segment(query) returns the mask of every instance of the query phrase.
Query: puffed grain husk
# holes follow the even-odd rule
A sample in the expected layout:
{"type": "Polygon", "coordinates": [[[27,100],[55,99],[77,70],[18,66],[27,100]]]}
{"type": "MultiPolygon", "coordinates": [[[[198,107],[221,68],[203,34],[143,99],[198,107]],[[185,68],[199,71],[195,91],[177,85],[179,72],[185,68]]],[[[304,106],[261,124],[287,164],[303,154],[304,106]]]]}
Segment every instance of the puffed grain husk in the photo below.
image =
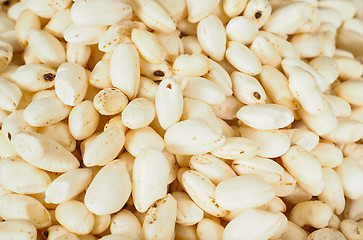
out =
{"type": "Polygon", "coordinates": [[[57,9],[64,9],[68,7],[71,3],[73,1],[69,0],[47,0],[49,6],[50,6],[57,9]]]}
{"type": "Polygon", "coordinates": [[[30,29],[35,29],[40,30],[41,26],[40,21],[38,16],[30,10],[26,10],[21,12],[21,13],[17,19],[15,27],[16,35],[20,45],[24,48],[28,43],[27,38],[27,34],[30,29]]]}
{"type": "Polygon", "coordinates": [[[30,126],[24,119],[23,114],[24,110],[15,110],[15,111],[8,115],[6,119],[4,121],[2,125],[2,130],[6,137],[7,135],[10,141],[12,137],[21,132],[25,132],[29,131],[32,132],[36,132],[37,128],[30,126]]]}
{"type": "Polygon", "coordinates": [[[125,126],[131,129],[135,129],[145,127],[149,125],[153,120],[155,116],[156,112],[155,111],[155,107],[153,103],[145,98],[137,98],[133,100],[132,100],[125,108],[122,113],[122,121],[124,125],[125,126]]]}
{"type": "Polygon", "coordinates": [[[224,229],[220,224],[208,218],[202,218],[204,219],[200,221],[197,226],[197,233],[198,239],[203,240],[214,240],[223,239],[223,235],[224,229]]]}
{"type": "Polygon", "coordinates": [[[152,80],[148,78],[144,77],[140,77],[140,84],[139,89],[137,93],[136,97],[142,97],[148,99],[152,102],[155,102],[155,98],[158,90],[158,86],[160,86],[152,80]]]}
{"type": "Polygon", "coordinates": [[[211,0],[213,1],[204,0],[197,3],[192,0],[186,0],[187,5],[188,9],[188,18],[187,20],[192,23],[196,23],[200,21],[209,15],[218,5],[220,1],[218,0],[211,0]]]}
{"type": "Polygon", "coordinates": [[[106,33],[102,36],[98,44],[98,49],[103,52],[112,52],[119,44],[124,43],[131,43],[131,33],[134,28],[146,29],[146,25],[142,22],[138,21],[136,21],[125,20],[118,23],[114,24],[108,28],[106,33]]]}
{"type": "Polygon", "coordinates": [[[349,204],[345,210],[346,210],[345,213],[347,217],[347,218],[351,219],[355,221],[361,221],[363,218],[363,207],[362,203],[363,201],[363,197],[360,197],[360,198],[350,201],[349,204]]]}
{"type": "Polygon", "coordinates": [[[338,121],[332,109],[329,104],[325,100],[324,102],[324,106],[322,111],[318,114],[313,115],[308,113],[301,108],[298,109],[298,114],[309,129],[314,132],[320,136],[328,133],[332,131],[337,127],[338,123],[338,121]]]}
{"type": "Polygon", "coordinates": [[[69,24],[66,28],[63,33],[64,37],[65,40],[70,43],[88,45],[98,44],[102,36],[106,33],[107,27],[103,26],[84,26],[73,24],[69,24]]]}
{"type": "Polygon", "coordinates": [[[188,55],[186,54],[178,56],[175,60],[172,67],[172,70],[175,74],[188,77],[197,77],[202,76],[208,72],[209,66],[209,61],[208,59],[205,55],[197,53],[196,54],[188,55]]]}
{"type": "Polygon", "coordinates": [[[301,228],[296,224],[294,222],[288,221],[288,225],[285,231],[280,237],[282,240],[286,240],[294,238],[297,240],[304,240],[306,239],[308,235],[305,230],[304,230],[301,228]]]}
{"type": "Polygon", "coordinates": [[[22,90],[33,92],[37,92],[54,86],[55,82],[54,82],[56,75],[56,71],[46,65],[42,64],[38,64],[34,63],[35,64],[29,64],[23,65],[18,68],[10,75],[10,79],[19,86],[22,90]]]}
{"type": "Polygon", "coordinates": [[[13,157],[17,156],[17,154],[15,150],[14,146],[11,142],[8,137],[8,135],[5,135],[3,131],[1,129],[0,131],[0,157],[2,158],[13,157]]]}
{"type": "Polygon", "coordinates": [[[340,97],[332,95],[324,95],[325,98],[331,107],[333,111],[335,116],[340,117],[350,117],[351,113],[351,107],[349,103],[347,101],[340,97]]]}
{"type": "Polygon", "coordinates": [[[306,150],[306,151],[310,151],[316,147],[316,146],[319,142],[319,136],[312,132],[306,129],[286,129],[282,131],[289,136],[292,145],[296,145],[306,150]]]}
{"type": "Polygon", "coordinates": [[[201,101],[189,98],[184,98],[183,101],[184,102],[183,107],[183,112],[181,118],[181,120],[195,119],[201,119],[205,120],[213,131],[220,134],[222,133],[222,129],[219,121],[210,105],[207,104],[201,101]]]}
{"type": "Polygon", "coordinates": [[[156,238],[165,240],[173,238],[175,226],[177,210],[177,202],[171,194],[167,194],[165,197],[155,202],[149,209],[143,222],[142,231],[142,238],[146,240],[151,240],[156,238]]]}
{"type": "Polygon", "coordinates": [[[126,94],[129,99],[133,99],[137,93],[140,81],[140,70],[139,55],[136,48],[133,44],[120,44],[114,51],[111,57],[110,64],[110,74],[112,81],[112,85],[118,88],[126,94]]]}
{"type": "Polygon", "coordinates": [[[95,108],[102,115],[113,115],[122,112],[122,110],[126,107],[128,103],[128,99],[127,97],[120,89],[116,88],[107,88],[103,89],[97,93],[93,100],[93,104],[95,108]]]}
{"type": "Polygon", "coordinates": [[[226,27],[226,32],[229,40],[236,41],[240,42],[247,45],[247,44],[251,44],[255,38],[258,34],[258,30],[257,26],[253,21],[246,17],[242,16],[239,16],[232,18],[228,23],[226,27]],[[244,29],[247,31],[238,31],[238,29],[244,29]]]}
{"type": "Polygon", "coordinates": [[[231,96],[232,94],[232,84],[230,76],[224,68],[216,62],[208,58],[209,62],[209,67],[208,71],[203,77],[208,79],[214,83],[221,88],[224,92],[226,96],[231,96]]]}
{"type": "Polygon", "coordinates": [[[223,209],[216,201],[215,196],[216,187],[211,181],[201,174],[193,170],[186,170],[182,175],[182,183],[186,191],[191,198],[201,209],[210,214],[217,217],[221,217],[227,215],[227,210],[223,209]]]}
{"type": "Polygon", "coordinates": [[[51,217],[47,209],[37,200],[31,197],[26,195],[14,194],[11,194],[0,197],[0,214],[4,220],[26,220],[33,224],[37,229],[41,229],[50,226],[51,222],[51,217]]]}
{"type": "Polygon", "coordinates": [[[176,199],[177,203],[177,208],[176,223],[180,224],[184,226],[190,226],[198,223],[199,222],[203,219],[204,213],[190,198],[186,193],[176,191],[172,193],[172,196],[176,199]]]}
{"type": "Polygon", "coordinates": [[[72,21],[70,15],[70,9],[66,9],[62,10],[59,10],[55,13],[47,24],[44,28],[47,32],[51,33],[52,35],[56,37],[63,38],[63,34],[68,26],[72,24],[72,21]]]}
{"type": "Polygon", "coordinates": [[[320,53],[320,47],[326,48],[327,47],[323,44],[319,46],[319,40],[324,41],[325,45],[326,44],[325,40],[323,33],[319,34],[307,33],[302,33],[304,34],[295,35],[291,38],[291,42],[298,50],[299,51],[302,58],[310,58],[317,57],[320,53]],[[322,39],[318,38],[322,37],[322,39]]]}
{"type": "Polygon", "coordinates": [[[107,215],[94,215],[94,221],[95,219],[94,225],[91,231],[91,236],[100,234],[104,232],[109,227],[111,220],[111,215],[109,214],[105,214],[107,215]]]}
{"type": "Polygon", "coordinates": [[[218,184],[215,193],[215,197],[218,204],[223,208],[232,211],[238,211],[250,208],[261,206],[267,203],[275,197],[275,192],[272,186],[261,179],[255,176],[251,175],[246,175],[244,176],[240,176],[228,179],[218,184]]]}
{"type": "Polygon", "coordinates": [[[309,19],[312,15],[312,6],[307,2],[294,2],[285,5],[279,8],[273,12],[268,20],[264,26],[264,30],[273,33],[280,35],[289,34],[294,34],[297,29],[304,24],[305,21],[309,19]],[[286,24],[280,24],[284,22],[286,24]]]}
{"type": "Polygon", "coordinates": [[[182,40],[184,50],[184,54],[189,54],[202,53],[202,49],[197,37],[195,36],[183,36],[181,40],[182,40]]]}
{"type": "Polygon", "coordinates": [[[136,156],[133,169],[132,190],[134,205],[139,212],[146,212],[151,205],[157,200],[162,198],[166,196],[167,190],[167,186],[169,173],[170,169],[169,162],[166,158],[163,153],[157,150],[151,149],[144,149],[136,156]]]}
{"type": "Polygon", "coordinates": [[[279,53],[275,47],[265,38],[260,35],[255,38],[250,47],[251,51],[256,55],[263,65],[268,64],[269,64],[275,67],[279,66],[281,62],[281,57],[279,53]]]}
{"type": "Polygon", "coordinates": [[[259,79],[264,89],[274,103],[287,107],[291,110],[295,110],[298,106],[296,99],[292,95],[288,85],[288,81],[286,77],[282,73],[272,66],[268,65],[264,65],[260,74],[259,79]]]}
{"type": "Polygon", "coordinates": [[[312,185],[320,183],[323,179],[322,174],[322,169],[319,160],[312,154],[297,146],[293,146],[281,157],[283,164],[292,175],[299,181],[304,184],[308,185],[312,185]],[[305,171],[301,171],[302,168],[305,171]]]}
{"type": "Polygon", "coordinates": [[[243,13],[243,16],[248,18],[254,22],[257,26],[259,28],[263,26],[269,18],[271,14],[272,9],[271,6],[270,1],[266,0],[250,0],[247,5],[243,13]]]}
{"type": "Polygon", "coordinates": [[[43,30],[32,29],[28,31],[28,41],[29,45],[34,53],[40,61],[50,67],[59,67],[62,63],[66,61],[66,56],[65,49],[59,40],[47,32],[43,30]]]}
{"type": "Polygon", "coordinates": [[[91,47],[87,45],[77,44],[67,43],[66,52],[67,61],[73,63],[80,65],[84,67],[87,63],[90,57],[91,53],[91,47]]]}
{"type": "Polygon", "coordinates": [[[339,176],[333,169],[325,167],[322,171],[323,171],[323,179],[325,183],[325,186],[321,194],[318,195],[318,199],[326,203],[336,214],[340,215],[343,211],[345,207],[345,201],[343,187],[341,182],[339,176]]]}
{"type": "MultiPolygon", "coordinates": [[[[161,44],[163,45],[167,52],[166,58],[165,59],[169,62],[173,62],[179,55],[184,54],[184,47],[182,41],[179,37],[179,31],[173,31],[175,32],[167,33],[159,33],[161,32],[154,33],[158,38],[161,44]]],[[[175,1],[175,4],[185,4],[185,2],[183,1],[175,1]]],[[[166,1],[164,0],[166,4],[171,2],[170,1],[166,1]]]]}
{"type": "Polygon", "coordinates": [[[245,175],[254,175],[261,178],[266,182],[271,184],[275,184],[283,180],[284,170],[278,163],[270,159],[258,157],[253,157],[246,159],[238,159],[233,161],[232,166],[233,170],[240,176],[245,175]]]}
{"type": "Polygon", "coordinates": [[[225,102],[219,105],[216,105],[212,106],[212,108],[216,116],[218,117],[223,129],[224,126],[226,126],[225,123],[223,120],[232,120],[237,118],[236,113],[237,115],[238,110],[244,105],[233,96],[227,96],[225,102]],[[222,120],[224,123],[221,123],[222,120]]]}
{"type": "Polygon", "coordinates": [[[351,104],[354,104],[359,106],[363,106],[363,99],[361,94],[363,87],[363,81],[359,80],[349,80],[351,81],[346,81],[341,83],[334,89],[338,96],[342,97],[345,100],[351,104]]]}
{"type": "Polygon", "coordinates": [[[144,58],[140,58],[140,71],[141,75],[149,78],[155,81],[162,80],[165,78],[168,78],[173,76],[172,68],[170,65],[167,61],[163,61],[160,63],[152,63],[143,59],[144,58]]]}
{"type": "Polygon", "coordinates": [[[291,204],[296,205],[296,204],[311,200],[313,196],[312,195],[312,194],[306,191],[300,186],[302,184],[298,183],[298,185],[296,185],[294,189],[289,195],[284,197],[283,199],[287,202],[291,204]]]}
{"type": "Polygon", "coordinates": [[[31,132],[23,133],[25,132],[17,134],[13,139],[12,142],[14,146],[17,153],[26,161],[32,165],[47,171],[56,172],[65,172],[74,169],[78,168],[80,164],[76,157],[65,148],[61,145],[52,139],[46,136],[37,133],[31,132]]]}
{"type": "Polygon", "coordinates": [[[24,113],[24,118],[26,122],[32,126],[37,127],[42,127],[56,123],[61,121],[67,117],[71,111],[71,107],[66,105],[62,102],[56,97],[47,97],[41,98],[36,100],[32,102],[25,108],[24,113]]]}
{"type": "Polygon", "coordinates": [[[320,201],[307,201],[296,204],[289,214],[289,219],[293,222],[301,227],[306,226],[311,226],[315,228],[323,228],[327,226],[333,215],[333,212],[328,205],[320,201]],[[307,210],[310,214],[306,214],[307,210]]]}
{"type": "Polygon", "coordinates": [[[326,238],[331,239],[342,240],[346,240],[345,236],[341,232],[336,229],[332,228],[324,228],[316,230],[309,235],[306,239],[307,240],[318,240],[326,238]]]}
{"type": "Polygon", "coordinates": [[[61,65],[58,69],[55,79],[55,90],[58,97],[61,101],[67,105],[72,106],[78,105],[84,98],[86,94],[88,85],[88,77],[86,71],[83,67],[79,65],[74,63],[66,62],[61,65]]]}
{"type": "Polygon", "coordinates": [[[174,79],[170,78],[166,78],[161,81],[158,87],[157,92],[155,98],[155,106],[158,119],[160,124],[162,128],[166,130],[171,126],[179,121],[182,115],[183,111],[183,95],[180,86],[176,83],[174,79]]]}
{"type": "Polygon", "coordinates": [[[131,240],[137,240],[141,238],[141,231],[142,227],[141,224],[135,215],[131,212],[125,209],[122,210],[112,217],[110,225],[110,230],[112,234],[118,234],[131,240]]]}
{"type": "Polygon", "coordinates": [[[282,180],[275,184],[273,184],[273,186],[278,197],[282,197],[287,196],[291,194],[295,191],[296,187],[296,180],[286,171],[284,171],[282,176],[282,180]]]}
{"type": "Polygon", "coordinates": [[[328,84],[332,83],[338,78],[339,74],[339,67],[338,65],[333,58],[326,56],[319,56],[315,58],[309,63],[318,73],[319,73],[325,78],[328,84]]]}
{"type": "Polygon", "coordinates": [[[56,225],[50,227],[44,231],[43,236],[46,231],[48,234],[48,240],[59,240],[59,239],[63,240],[67,239],[72,240],[79,240],[79,239],[76,234],[74,234],[69,231],[64,227],[62,226],[57,222],[56,225]]]}
{"type": "Polygon", "coordinates": [[[212,182],[217,185],[218,184],[223,181],[230,178],[236,177],[236,173],[233,171],[231,167],[222,160],[210,154],[197,154],[192,157],[189,161],[189,165],[191,169],[197,171],[202,174],[206,177],[212,182]]]}
{"type": "Polygon", "coordinates": [[[286,134],[281,131],[277,130],[259,130],[251,128],[244,128],[239,129],[241,136],[252,140],[256,142],[260,147],[259,152],[258,150],[257,155],[261,157],[274,158],[282,155],[289,149],[290,145],[290,140],[286,134]]]}
{"type": "Polygon", "coordinates": [[[356,120],[351,119],[347,118],[339,118],[337,127],[332,131],[324,135],[322,135],[323,138],[332,142],[340,144],[344,144],[357,141],[363,137],[363,123],[356,120]]]}
{"type": "Polygon", "coordinates": [[[0,180],[3,185],[10,190],[16,193],[23,194],[32,194],[37,193],[44,192],[50,183],[51,181],[47,173],[37,168],[26,162],[19,157],[10,157],[12,158],[7,158],[0,161],[0,168],[1,178],[0,180]]]}
{"type": "Polygon", "coordinates": [[[68,123],[70,131],[73,137],[78,140],[82,140],[87,138],[92,135],[95,131],[98,125],[99,121],[99,115],[93,105],[92,101],[88,100],[82,102],[73,108],[69,115],[68,123]]]}
{"type": "Polygon", "coordinates": [[[108,59],[103,59],[105,60],[100,60],[95,66],[92,71],[90,75],[89,82],[92,86],[99,88],[108,88],[112,87],[112,82],[110,74],[110,60],[108,59]]]}
{"type": "Polygon", "coordinates": [[[341,150],[333,144],[329,143],[321,142],[319,142],[315,148],[310,151],[312,153],[317,157],[323,167],[329,167],[333,168],[338,166],[342,163],[343,159],[343,154],[341,150]]]}
{"type": "Polygon", "coordinates": [[[89,0],[85,1],[78,1],[73,4],[71,8],[71,16],[73,23],[78,25],[101,26],[105,26],[114,24],[122,20],[128,16],[132,12],[132,8],[127,4],[121,1],[113,0],[101,0],[103,1],[95,0],[89,0]]]}
{"type": "Polygon", "coordinates": [[[27,239],[36,239],[37,237],[37,231],[33,224],[27,221],[23,220],[7,220],[9,221],[4,221],[0,223],[0,235],[1,235],[3,239],[12,239],[16,240],[27,239]]]}
{"type": "Polygon", "coordinates": [[[236,41],[229,41],[228,43],[228,47],[226,51],[226,58],[231,65],[232,65],[240,71],[247,74],[252,75],[256,75],[260,73],[262,68],[261,63],[257,57],[253,54],[251,50],[241,43],[236,41]]]}
{"type": "Polygon", "coordinates": [[[243,1],[237,0],[226,0],[224,1],[223,2],[223,9],[226,14],[230,17],[232,18],[236,16],[240,15],[245,8],[247,4],[248,1],[246,0],[241,0],[243,1]]]}
{"type": "Polygon", "coordinates": [[[224,145],[219,148],[212,151],[210,152],[215,156],[222,158],[232,160],[244,158],[244,159],[256,156],[257,153],[259,149],[259,145],[255,142],[252,140],[246,138],[240,137],[233,137],[231,138],[226,138],[224,145]]]}
{"type": "Polygon", "coordinates": [[[289,78],[290,73],[295,73],[296,69],[295,67],[301,68],[303,70],[308,72],[312,75],[316,82],[316,83],[323,92],[327,90],[329,86],[329,84],[325,78],[317,71],[311,66],[303,61],[301,60],[290,58],[285,58],[282,62],[281,64],[283,68],[284,71],[289,78]]]}
{"type": "Polygon", "coordinates": [[[24,62],[26,65],[29,64],[41,64],[42,62],[38,59],[29,45],[27,45],[24,50],[23,54],[24,62]]]}
{"type": "Polygon", "coordinates": [[[125,163],[119,160],[114,160],[105,166],[99,171],[90,184],[86,193],[84,201],[87,208],[93,213],[98,215],[102,215],[114,213],[119,211],[123,207],[130,196],[132,187],[131,184],[130,177],[127,171],[125,163]],[[112,188],[112,191],[108,190],[112,188]]]}
{"type": "Polygon", "coordinates": [[[356,199],[360,198],[363,194],[363,190],[361,186],[363,177],[363,171],[361,167],[360,167],[355,159],[348,157],[346,157],[340,165],[335,169],[340,178],[340,180],[342,183],[344,191],[345,196],[351,199],[356,199]]]}
{"type": "Polygon", "coordinates": [[[26,1],[26,5],[28,9],[29,9],[40,17],[48,19],[52,17],[55,13],[56,11],[56,9],[50,6],[46,0],[29,0],[31,1],[26,1]]]}
{"type": "Polygon", "coordinates": [[[283,233],[287,226],[287,218],[281,213],[272,213],[260,210],[252,209],[248,209],[239,214],[238,216],[228,223],[226,227],[223,235],[223,239],[238,240],[242,234],[248,234],[251,238],[258,239],[268,239],[272,237],[277,233],[281,232],[280,235],[283,233]]]}
{"type": "Polygon", "coordinates": [[[196,240],[198,239],[196,233],[196,227],[195,225],[189,226],[187,226],[180,224],[177,223],[175,226],[175,239],[185,239],[196,240]]]}
{"type": "Polygon", "coordinates": [[[188,120],[182,121],[172,126],[166,131],[164,139],[166,144],[168,151],[175,154],[190,155],[206,153],[214,150],[220,147],[224,144],[225,140],[224,136],[216,133],[208,126],[206,121],[199,119],[190,119],[188,120]]]}
{"type": "Polygon", "coordinates": [[[253,128],[261,130],[271,130],[285,127],[292,123],[294,119],[292,112],[288,108],[275,104],[251,104],[241,108],[237,113],[237,117],[245,124],[253,128]]]}
{"type": "Polygon", "coordinates": [[[8,17],[13,20],[16,21],[16,20],[21,13],[23,11],[27,9],[26,3],[24,2],[16,2],[11,5],[7,12],[8,13],[8,17]]]}
{"type": "Polygon", "coordinates": [[[362,75],[363,71],[363,65],[358,61],[357,60],[346,57],[334,57],[334,60],[338,66],[339,74],[339,79],[346,81],[347,80],[352,80],[357,79],[362,75]]]}
{"type": "Polygon", "coordinates": [[[300,54],[299,52],[291,43],[284,39],[280,37],[269,32],[264,31],[260,31],[259,34],[268,40],[276,49],[279,53],[282,58],[293,58],[298,59],[300,58],[300,54]]]}
{"type": "Polygon", "coordinates": [[[62,225],[68,230],[72,232],[80,235],[84,235],[90,233],[94,225],[95,221],[94,215],[86,208],[85,204],[79,201],[74,200],[70,200],[65,202],[58,205],[55,211],[55,215],[58,222],[62,225]]]}
{"type": "Polygon", "coordinates": [[[220,61],[224,59],[224,55],[226,48],[226,31],[221,20],[217,16],[213,15],[209,15],[209,16],[205,18],[198,23],[197,32],[197,36],[200,44],[204,52],[211,58],[216,61],[220,61]]]}
{"type": "Polygon", "coordinates": [[[83,156],[83,162],[87,167],[96,166],[103,166],[111,162],[118,155],[121,150],[123,146],[125,141],[125,137],[124,132],[119,128],[115,127],[107,130],[103,132],[94,139],[90,144],[86,146],[83,156]]]}
{"type": "Polygon", "coordinates": [[[186,85],[184,89],[183,88],[183,93],[184,97],[186,97],[200,100],[206,103],[211,105],[215,105],[222,104],[226,99],[226,97],[222,89],[212,82],[207,79],[200,77],[192,77],[187,79],[186,85]]]}
{"type": "Polygon", "coordinates": [[[163,45],[160,42],[158,38],[155,34],[151,33],[146,30],[136,28],[132,30],[131,37],[132,40],[138,50],[139,54],[146,60],[152,63],[161,63],[166,58],[167,52],[163,45]]]}
{"type": "Polygon", "coordinates": [[[0,108],[6,111],[15,111],[18,106],[22,97],[22,93],[18,86],[15,84],[0,77],[0,108]]]}
{"type": "Polygon", "coordinates": [[[92,170],[83,168],[81,169],[75,169],[65,173],[61,175],[52,182],[48,187],[45,193],[45,201],[48,203],[60,204],[61,203],[70,200],[86,189],[86,188],[90,183],[92,179],[92,170]]]}
{"type": "Polygon", "coordinates": [[[128,152],[135,157],[144,149],[151,148],[161,151],[163,151],[165,147],[165,144],[162,137],[152,128],[148,125],[147,127],[136,129],[129,130],[126,134],[125,147],[128,152]]]}
{"type": "Polygon", "coordinates": [[[130,1],[130,5],[131,5],[133,10],[137,17],[138,17],[149,27],[154,30],[161,32],[171,32],[175,31],[177,22],[175,20],[168,11],[162,4],[155,0],[136,0],[134,1],[130,1]]]}
{"type": "Polygon", "coordinates": [[[257,79],[247,74],[236,71],[234,71],[231,75],[232,82],[233,86],[233,92],[235,97],[241,102],[245,104],[264,103],[265,103],[266,99],[266,94],[263,88],[257,79]]]}

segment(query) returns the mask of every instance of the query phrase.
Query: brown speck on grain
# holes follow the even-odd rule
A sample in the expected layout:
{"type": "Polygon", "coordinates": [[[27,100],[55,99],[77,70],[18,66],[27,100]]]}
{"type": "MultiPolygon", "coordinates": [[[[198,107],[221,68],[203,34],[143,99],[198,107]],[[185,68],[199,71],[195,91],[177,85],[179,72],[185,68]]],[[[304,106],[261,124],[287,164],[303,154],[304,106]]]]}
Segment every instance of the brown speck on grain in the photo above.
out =
{"type": "Polygon", "coordinates": [[[172,89],[172,85],[170,84],[169,83],[166,87],[169,89],[172,89]]]}
{"type": "Polygon", "coordinates": [[[54,80],[56,75],[52,73],[48,73],[43,75],[43,79],[46,81],[53,81],[54,80]]]}
{"type": "Polygon", "coordinates": [[[255,14],[255,18],[258,19],[262,16],[262,13],[259,11],[258,10],[255,14]]]}
{"type": "Polygon", "coordinates": [[[256,99],[260,100],[261,99],[261,95],[257,92],[254,92],[253,94],[256,99]]]}
{"type": "Polygon", "coordinates": [[[8,131],[8,136],[7,134],[9,141],[11,141],[12,137],[10,133],[8,131]]]}
{"type": "Polygon", "coordinates": [[[43,234],[46,238],[48,238],[49,232],[48,231],[44,231],[43,234]]]}
{"type": "Polygon", "coordinates": [[[164,72],[160,70],[156,70],[156,72],[155,70],[153,74],[158,77],[164,77],[165,75],[165,73],[164,72]]]}

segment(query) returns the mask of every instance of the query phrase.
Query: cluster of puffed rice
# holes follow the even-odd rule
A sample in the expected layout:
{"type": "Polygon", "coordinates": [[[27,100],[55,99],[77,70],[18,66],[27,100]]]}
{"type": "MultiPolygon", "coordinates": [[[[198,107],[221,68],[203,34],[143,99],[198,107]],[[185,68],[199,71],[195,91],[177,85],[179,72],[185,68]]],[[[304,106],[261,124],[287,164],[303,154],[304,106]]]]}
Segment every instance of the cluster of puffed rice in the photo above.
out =
{"type": "Polygon", "coordinates": [[[0,240],[173,240],[260,240],[277,239],[284,240],[363,239],[363,0],[347,0],[116,0],[0,0],[2,7],[0,17],[0,240]]]}

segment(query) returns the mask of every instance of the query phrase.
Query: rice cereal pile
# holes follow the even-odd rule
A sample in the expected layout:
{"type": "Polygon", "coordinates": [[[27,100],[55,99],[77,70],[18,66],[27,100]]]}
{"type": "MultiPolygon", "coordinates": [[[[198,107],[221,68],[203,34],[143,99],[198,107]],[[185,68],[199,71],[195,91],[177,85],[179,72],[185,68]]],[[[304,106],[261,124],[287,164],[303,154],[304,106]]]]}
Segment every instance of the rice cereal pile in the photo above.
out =
{"type": "Polygon", "coordinates": [[[88,0],[0,0],[0,240],[294,240],[363,240],[363,0],[88,0]]]}

